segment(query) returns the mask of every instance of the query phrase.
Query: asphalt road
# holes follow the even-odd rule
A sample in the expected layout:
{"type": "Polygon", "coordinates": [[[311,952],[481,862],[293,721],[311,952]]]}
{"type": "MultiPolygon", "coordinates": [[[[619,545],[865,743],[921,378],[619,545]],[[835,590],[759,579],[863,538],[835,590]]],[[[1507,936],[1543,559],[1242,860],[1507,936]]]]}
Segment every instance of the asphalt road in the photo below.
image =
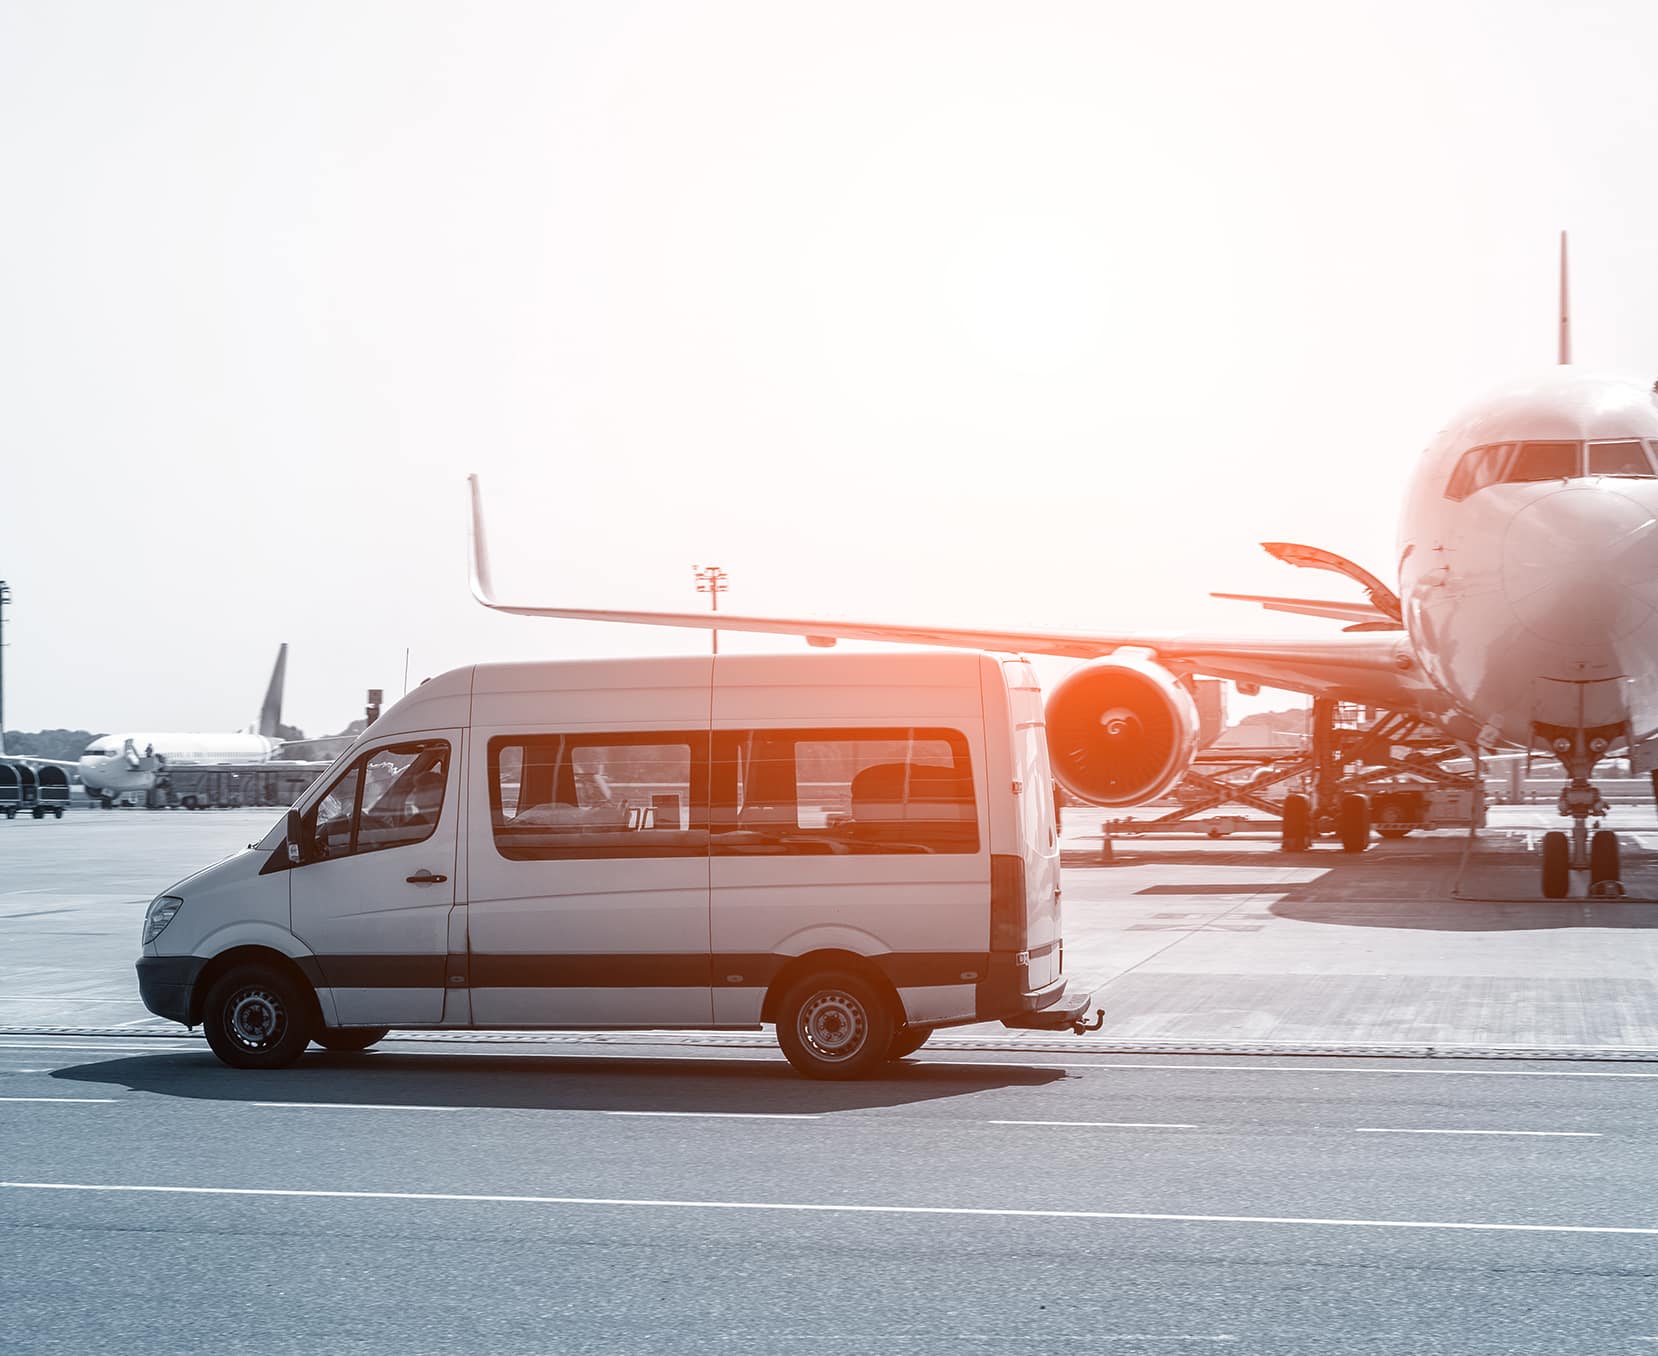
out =
{"type": "Polygon", "coordinates": [[[1104,1352],[1635,1352],[1658,1349],[1658,1185],[1652,1124],[1658,1065],[1203,1058],[1023,1054],[921,1055],[870,1084],[808,1084],[763,1050],[676,1050],[398,1045],[363,1056],[312,1055],[279,1074],[229,1072],[192,1040],[36,1038],[0,1035],[0,1287],[10,1351],[54,1351],[1104,1352]]]}

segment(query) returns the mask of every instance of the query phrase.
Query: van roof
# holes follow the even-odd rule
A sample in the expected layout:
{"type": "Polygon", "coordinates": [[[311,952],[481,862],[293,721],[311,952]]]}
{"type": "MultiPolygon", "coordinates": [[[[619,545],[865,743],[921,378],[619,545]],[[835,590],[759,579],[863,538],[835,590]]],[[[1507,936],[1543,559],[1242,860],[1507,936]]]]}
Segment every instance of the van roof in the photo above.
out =
{"type": "MultiPolygon", "coordinates": [[[[373,727],[376,735],[468,725],[474,697],[614,686],[634,688],[700,686],[713,680],[722,685],[834,685],[839,686],[944,685],[974,683],[986,654],[977,650],[909,649],[879,652],[736,654],[713,656],[665,656],[485,663],[453,669],[427,680],[387,709],[373,727]]],[[[994,656],[998,669],[1006,656],[994,656]]]]}

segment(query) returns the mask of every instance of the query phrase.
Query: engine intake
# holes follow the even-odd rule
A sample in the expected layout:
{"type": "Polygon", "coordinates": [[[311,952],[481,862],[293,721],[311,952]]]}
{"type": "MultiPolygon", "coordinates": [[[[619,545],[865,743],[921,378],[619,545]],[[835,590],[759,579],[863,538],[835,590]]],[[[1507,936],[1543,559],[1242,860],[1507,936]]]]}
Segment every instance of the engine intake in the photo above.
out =
{"type": "Polygon", "coordinates": [[[1196,751],[1200,723],[1195,703],[1181,680],[1148,659],[1114,655],[1090,663],[1070,673],[1053,692],[1046,707],[1047,736],[1054,775],[1070,794],[1099,806],[1128,806],[1151,800],[1171,789],[1186,772],[1196,751]]]}

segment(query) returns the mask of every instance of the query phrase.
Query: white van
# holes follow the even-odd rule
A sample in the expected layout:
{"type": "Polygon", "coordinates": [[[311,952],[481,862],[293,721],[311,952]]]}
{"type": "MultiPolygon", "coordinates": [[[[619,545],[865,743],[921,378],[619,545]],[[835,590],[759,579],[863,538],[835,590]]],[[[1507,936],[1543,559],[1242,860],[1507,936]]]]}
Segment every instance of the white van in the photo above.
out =
{"type": "Polygon", "coordinates": [[[855,1078],[916,1050],[937,1027],[998,1019],[1011,1027],[1076,1028],[1090,995],[1065,997],[1055,810],[1038,682],[1026,661],[975,652],[757,655],[475,665],[431,679],[386,711],[258,844],[175,885],[149,905],[138,968],[141,997],[151,1012],[204,1030],[218,1057],[237,1068],[287,1066],[313,1041],[330,1050],[362,1050],[394,1029],[755,1029],[772,1022],[789,1061],[811,1077],[855,1078]]]}

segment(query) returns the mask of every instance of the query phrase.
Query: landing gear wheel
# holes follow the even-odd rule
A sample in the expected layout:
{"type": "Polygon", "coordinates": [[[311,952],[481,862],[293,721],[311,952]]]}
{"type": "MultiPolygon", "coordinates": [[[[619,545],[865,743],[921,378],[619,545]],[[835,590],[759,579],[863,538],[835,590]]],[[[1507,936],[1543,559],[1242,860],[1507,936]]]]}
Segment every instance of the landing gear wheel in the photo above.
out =
{"type": "Polygon", "coordinates": [[[215,981],[208,992],[203,1009],[203,1029],[209,1044],[221,1061],[235,1068],[266,1069],[285,1067],[296,1061],[305,1049],[311,1034],[311,998],[302,984],[276,968],[258,963],[234,967],[215,981]]]}
{"type": "Polygon", "coordinates": [[[1361,793],[1345,793],[1340,799],[1338,809],[1338,834],[1343,850],[1349,853],[1363,853],[1369,845],[1371,822],[1369,797],[1361,793]]]}
{"type": "Polygon", "coordinates": [[[1311,800],[1305,794],[1293,793],[1285,797],[1282,807],[1281,840],[1281,850],[1288,852],[1298,852],[1307,850],[1311,843],[1311,800]]]}
{"type": "Polygon", "coordinates": [[[902,1059],[918,1050],[933,1033],[934,1028],[927,1026],[906,1026],[898,1027],[889,1045],[887,1055],[889,1061],[902,1059]]]}
{"type": "Polygon", "coordinates": [[[893,1042],[896,1023],[882,994],[862,976],[844,972],[830,972],[801,979],[785,994],[778,1008],[776,1028],[779,1044],[791,1064],[804,1076],[820,1079],[847,1080],[869,1076],[885,1062],[893,1042]]]}
{"type": "Polygon", "coordinates": [[[1616,832],[1602,829],[1596,832],[1591,839],[1590,854],[1590,875],[1591,885],[1607,882],[1617,882],[1621,880],[1621,868],[1619,844],[1616,832]]]}
{"type": "Polygon", "coordinates": [[[322,1027],[311,1035],[312,1042],[325,1049],[337,1053],[355,1053],[368,1049],[390,1033],[387,1027],[354,1028],[336,1028],[322,1027]]]}
{"type": "Polygon", "coordinates": [[[1569,894],[1570,871],[1570,847],[1566,834],[1559,831],[1552,831],[1545,834],[1542,841],[1542,893],[1545,898],[1552,899],[1564,898],[1569,894]]]}

